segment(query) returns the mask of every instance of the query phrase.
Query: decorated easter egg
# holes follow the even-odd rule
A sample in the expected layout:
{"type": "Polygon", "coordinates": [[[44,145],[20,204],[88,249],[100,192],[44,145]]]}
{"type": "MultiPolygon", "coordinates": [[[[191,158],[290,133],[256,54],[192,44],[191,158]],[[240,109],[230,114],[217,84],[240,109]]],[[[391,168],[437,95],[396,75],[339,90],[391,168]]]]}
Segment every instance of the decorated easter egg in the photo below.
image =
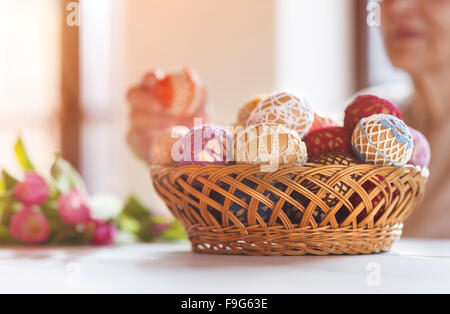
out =
{"type": "Polygon", "coordinates": [[[411,157],[408,163],[415,166],[428,167],[430,163],[431,157],[431,150],[429,142],[423,134],[417,130],[413,128],[409,127],[411,133],[413,138],[413,149],[411,157]]]}
{"type": "Polygon", "coordinates": [[[233,152],[234,138],[223,128],[219,126],[207,125],[193,127],[182,139],[179,146],[179,154],[180,156],[179,165],[196,164],[204,165],[211,164],[225,164],[233,162],[233,152]]]}
{"type": "Polygon", "coordinates": [[[402,114],[398,108],[389,101],[372,95],[363,95],[358,97],[349,105],[345,111],[344,127],[349,138],[353,133],[354,129],[361,119],[371,116],[375,114],[387,114],[392,115],[402,120],[403,120],[402,114]]]}
{"type": "MultiPolygon", "coordinates": [[[[252,197],[243,191],[239,190],[234,191],[234,195],[240,202],[232,202],[229,209],[231,214],[233,214],[238,220],[244,224],[249,224],[248,218],[249,219],[248,209],[251,203],[252,197]]],[[[267,190],[263,193],[263,197],[266,198],[267,202],[274,204],[269,206],[261,202],[258,203],[256,213],[256,222],[258,222],[258,218],[262,219],[262,221],[266,223],[269,222],[272,212],[273,205],[277,203],[279,199],[279,197],[267,190]]],[[[245,179],[242,183],[249,187],[253,190],[257,188],[257,184],[252,181],[245,179]]]]}
{"type": "Polygon", "coordinates": [[[191,115],[198,111],[201,106],[205,104],[206,100],[206,89],[198,74],[190,68],[185,67],[185,68],[167,74],[161,79],[156,82],[154,88],[154,92],[156,97],[166,110],[168,114],[177,116],[184,115],[191,115]]]}
{"type": "Polygon", "coordinates": [[[310,158],[324,154],[336,152],[352,156],[350,140],[346,135],[344,128],[340,127],[326,127],[311,132],[303,139],[307,148],[308,154],[310,158]]]}
{"type": "Polygon", "coordinates": [[[403,166],[410,160],[413,149],[413,139],[410,130],[403,121],[391,115],[377,114],[361,120],[355,128],[352,138],[352,145],[356,156],[361,162],[365,162],[379,166],[403,166]]]}
{"type": "Polygon", "coordinates": [[[157,134],[154,138],[152,143],[150,155],[151,165],[168,166],[172,166],[176,165],[176,161],[172,156],[172,152],[177,152],[179,148],[178,146],[181,138],[189,132],[188,128],[180,127],[174,127],[162,131],[157,134]]]}
{"type": "Polygon", "coordinates": [[[242,106],[238,113],[238,118],[237,125],[245,126],[248,119],[251,113],[257,106],[262,100],[266,98],[267,97],[263,95],[261,96],[257,96],[252,99],[248,102],[242,106]]]}
{"type": "Polygon", "coordinates": [[[314,119],[313,111],[309,102],[306,98],[299,98],[289,93],[282,92],[280,93],[275,93],[262,100],[250,114],[246,124],[248,126],[264,123],[271,123],[283,125],[297,132],[301,138],[308,132],[314,119]]]}
{"type": "Polygon", "coordinates": [[[307,159],[307,154],[306,147],[304,143],[296,132],[291,130],[284,126],[275,124],[260,124],[256,125],[252,125],[237,134],[235,144],[235,159],[237,163],[246,163],[256,165],[266,165],[277,166],[292,163],[296,163],[301,165],[305,163],[307,159]]]}
{"type": "Polygon", "coordinates": [[[334,120],[327,116],[319,113],[314,113],[314,120],[310,128],[309,132],[312,132],[318,129],[329,127],[337,126],[337,124],[334,120]]]}

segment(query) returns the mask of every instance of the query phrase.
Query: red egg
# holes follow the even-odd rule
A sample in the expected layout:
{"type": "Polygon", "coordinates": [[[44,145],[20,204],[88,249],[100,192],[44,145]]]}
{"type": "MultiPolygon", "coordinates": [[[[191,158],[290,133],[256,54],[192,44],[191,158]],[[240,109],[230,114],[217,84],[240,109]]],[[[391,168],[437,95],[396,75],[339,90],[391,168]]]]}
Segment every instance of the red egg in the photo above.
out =
{"type": "Polygon", "coordinates": [[[352,137],[351,136],[356,126],[362,118],[366,118],[375,114],[389,114],[403,120],[402,114],[398,108],[389,101],[372,95],[363,95],[356,98],[347,108],[345,112],[344,125],[345,131],[348,137],[352,137]]]}
{"type": "Polygon", "coordinates": [[[347,155],[352,156],[350,141],[344,130],[344,128],[340,127],[326,127],[314,131],[305,136],[303,140],[307,146],[307,150],[309,158],[315,157],[323,154],[334,153],[341,153],[347,155]]]}

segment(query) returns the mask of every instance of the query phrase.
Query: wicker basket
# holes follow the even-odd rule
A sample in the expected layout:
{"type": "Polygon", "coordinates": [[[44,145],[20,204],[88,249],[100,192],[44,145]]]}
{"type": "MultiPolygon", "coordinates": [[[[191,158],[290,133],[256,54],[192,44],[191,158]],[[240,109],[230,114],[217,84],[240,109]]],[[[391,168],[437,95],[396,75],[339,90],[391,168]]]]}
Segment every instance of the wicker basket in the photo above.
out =
{"type": "Polygon", "coordinates": [[[261,173],[259,167],[247,165],[214,165],[206,166],[192,165],[180,167],[154,167],[151,171],[155,188],[175,217],[181,220],[188,234],[194,252],[201,253],[254,255],[285,255],[370,254],[388,250],[401,235],[404,221],[423,197],[427,178],[426,171],[407,166],[401,168],[391,167],[379,167],[363,164],[352,166],[307,164],[302,167],[290,165],[282,166],[274,173],[261,173]]]}

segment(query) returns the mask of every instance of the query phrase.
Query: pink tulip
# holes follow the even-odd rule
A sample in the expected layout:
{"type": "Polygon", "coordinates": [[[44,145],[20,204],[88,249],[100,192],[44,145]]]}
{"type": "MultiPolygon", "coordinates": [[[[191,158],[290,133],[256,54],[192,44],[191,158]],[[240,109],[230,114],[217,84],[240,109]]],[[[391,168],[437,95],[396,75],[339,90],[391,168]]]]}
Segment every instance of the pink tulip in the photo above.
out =
{"type": "Polygon", "coordinates": [[[66,223],[70,225],[76,225],[86,223],[91,220],[90,209],[85,196],[79,190],[74,188],[68,193],[60,196],[58,201],[59,207],[59,213],[62,220],[66,223]]]}
{"type": "Polygon", "coordinates": [[[105,222],[99,221],[95,221],[95,227],[94,234],[92,240],[92,244],[100,246],[104,246],[113,244],[114,243],[117,232],[117,228],[115,225],[105,222]]]}
{"type": "Polygon", "coordinates": [[[49,198],[50,192],[43,178],[36,174],[32,172],[25,173],[25,180],[15,186],[14,190],[14,194],[16,198],[22,202],[27,205],[41,205],[45,203],[49,198]]]}
{"type": "Polygon", "coordinates": [[[11,235],[15,240],[28,244],[37,244],[41,243],[45,241],[49,238],[50,233],[50,229],[48,221],[46,217],[39,211],[26,205],[20,211],[16,213],[12,216],[9,231],[11,235]]]}

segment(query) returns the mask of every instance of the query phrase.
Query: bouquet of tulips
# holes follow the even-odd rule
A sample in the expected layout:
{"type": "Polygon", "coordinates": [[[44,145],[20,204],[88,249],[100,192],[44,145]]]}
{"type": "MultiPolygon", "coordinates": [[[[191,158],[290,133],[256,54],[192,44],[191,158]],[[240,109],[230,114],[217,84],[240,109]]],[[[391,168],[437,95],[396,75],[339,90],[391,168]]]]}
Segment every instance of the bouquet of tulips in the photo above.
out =
{"type": "Polygon", "coordinates": [[[128,201],[123,203],[112,195],[89,196],[84,183],[79,173],[65,160],[57,154],[50,171],[50,176],[46,179],[37,172],[26,152],[23,142],[20,138],[15,145],[16,156],[24,172],[23,178],[19,179],[14,177],[5,170],[2,171],[0,181],[0,244],[26,244],[30,245],[47,244],[62,245],[77,244],[109,245],[117,242],[117,234],[129,235],[126,239],[140,241],[177,240],[185,237],[183,230],[179,222],[163,217],[156,217],[134,197],[130,197],[128,201]]]}

